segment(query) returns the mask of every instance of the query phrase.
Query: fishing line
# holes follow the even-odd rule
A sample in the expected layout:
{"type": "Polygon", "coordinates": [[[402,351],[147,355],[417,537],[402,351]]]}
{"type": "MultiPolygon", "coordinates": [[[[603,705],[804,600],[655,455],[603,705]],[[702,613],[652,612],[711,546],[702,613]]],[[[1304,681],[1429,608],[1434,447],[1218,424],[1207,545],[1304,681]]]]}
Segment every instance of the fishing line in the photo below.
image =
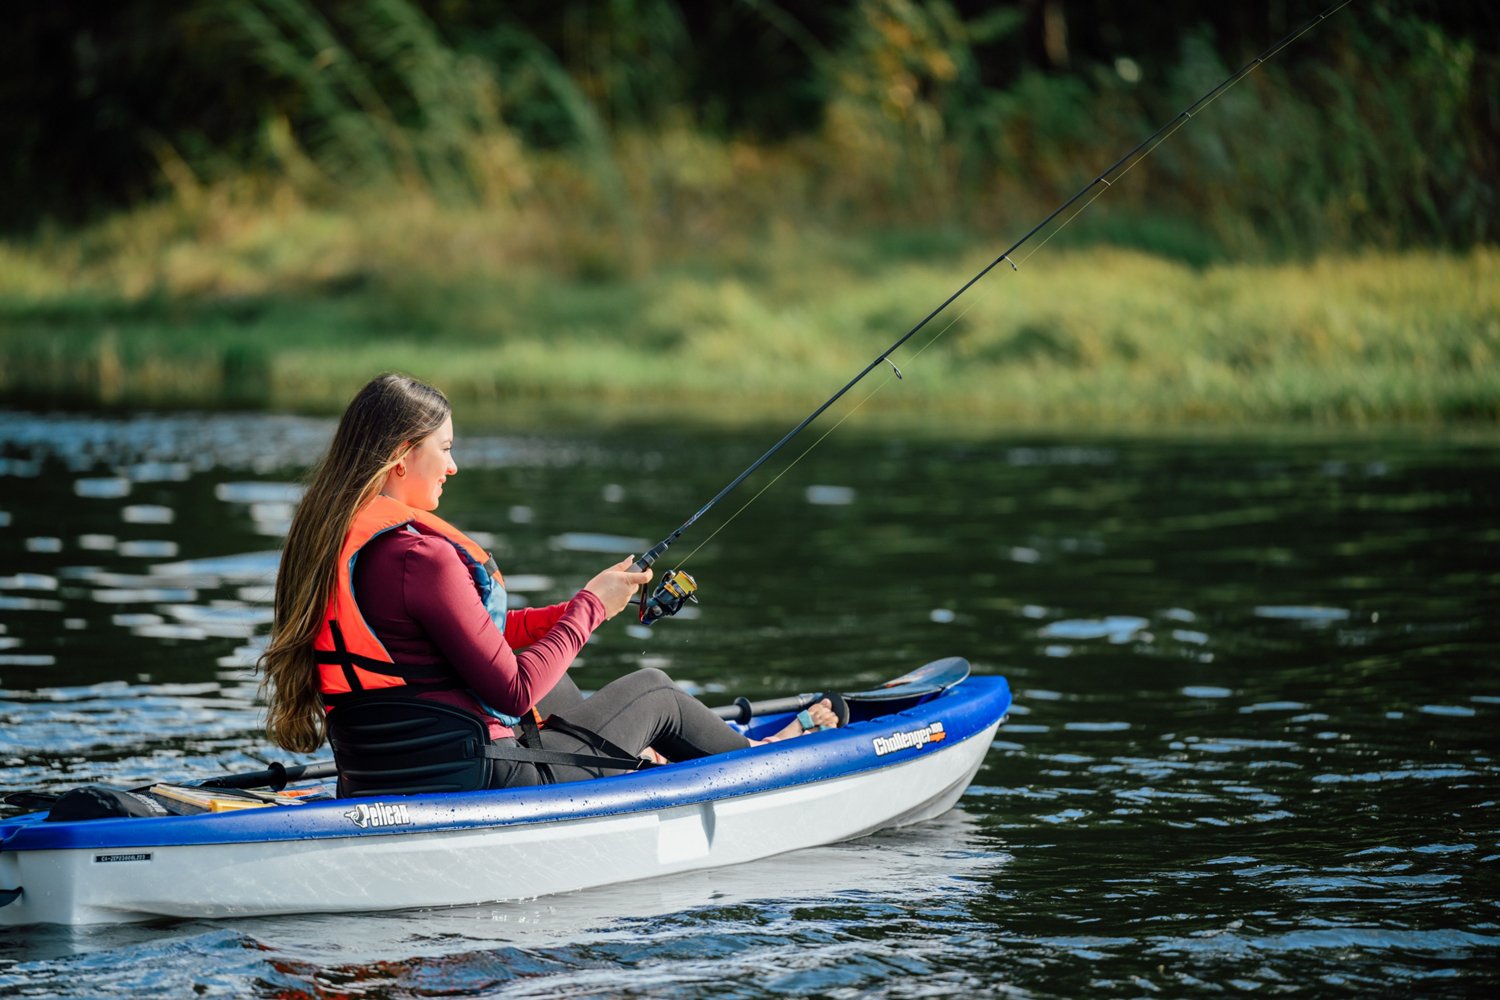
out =
{"type": "MultiPolygon", "coordinates": [[[[882,363],[890,366],[891,373],[860,400],[688,554],[689,559],[894,378],[904,377],[890,357],[999,265],[1006,262],[1014,270],[1031,257],[1193,117],[1259,67],[1322,22],[1353,2],[1342,0],[1312,18],[1253,58],[1106,168],[969,279],[773,445],[667,537],[633,561],[634,570],[650,567],[659,556],[695,523],[882,363]],[[1059,218],[1063,218],[1019,260],[1011,256],[1059,218]]],[[[967,315],[980,298],[971,298],[964,308],[911,355],[917,358],[967,315]]],[[[642,614],[645,622],[646,596],[642,596],[642,614]]]]}
{"type": "MultiPolygon", "coordinates": [[[[847,412],[779,471],[682,558],[677,566],[685,566],[693,557],[779,481],[846,421],[894,379],[903,379],[901,371],[887,355],[886,360],[893,372],[851,406],[847,412]]],[[[1188,121],[1188,116],[1174,120],[1172,128],[1118,173],[1112,181],[1107,181],[1028,251],[1018,262],[1003,254],[1015,271],[1083,213],[1114,184],[1145,159],[1188,121]]],[[[961,310],[910,355],[912,362],[917,359],[971,312],[995,286],[978,286],[961,310]]],[[[1228,91],[1226,87],[1204,103],[1203,108],[1228,91]]]]}
{"type": "MultiPolygon", "coordinates": [[[[848,411],[819,436],[802,452],[789,462],[696,546],[678,563],[679,567],[685,564],[759,498],[846,421],[877,393],[894,379],[903,378],[893,364],[894,372],[851,406],[848,411]]],[[[914,356],[920,354],[920,349],[914,356]]]]}

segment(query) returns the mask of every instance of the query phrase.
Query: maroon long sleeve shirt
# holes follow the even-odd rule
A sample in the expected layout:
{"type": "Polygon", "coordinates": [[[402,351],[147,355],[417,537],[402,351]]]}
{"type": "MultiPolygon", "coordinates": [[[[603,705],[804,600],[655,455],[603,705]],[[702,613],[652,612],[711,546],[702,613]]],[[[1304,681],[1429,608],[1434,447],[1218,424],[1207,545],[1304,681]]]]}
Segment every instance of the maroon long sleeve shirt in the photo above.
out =
{"type": "Polygon", "coordinates": [[[434,691],[422,695],[465,709],[487,720],[492,738],[511,736],[513,731],[484,712],[474,695],[497,710],[516,717],[525,713],[558,682],[591,634],[606,619],[603,604],[594,594],[582,590],[565,604],[508,611],[503,635],[490,619],[468,570],[451,543],[441,538],[396,530],[377,537],[362,549],[353,569],[354,596],[366,622],[396,663],[406,665],[449,664],[473,694],[460,690],[434,691]]]}

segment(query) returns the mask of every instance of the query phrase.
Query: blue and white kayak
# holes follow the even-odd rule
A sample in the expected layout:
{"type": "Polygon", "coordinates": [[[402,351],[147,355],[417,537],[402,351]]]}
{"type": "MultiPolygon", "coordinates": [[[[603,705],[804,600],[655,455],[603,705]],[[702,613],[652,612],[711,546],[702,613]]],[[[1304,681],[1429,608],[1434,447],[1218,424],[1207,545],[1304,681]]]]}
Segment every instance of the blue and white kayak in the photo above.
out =
{"type": "MultiPolygon", "coordinates": [[[[336,799],[192,815],[51,822],[39,811],[0,822],[0,925],[126,923],[160,917],[205,918],[294,913],[374,911],[451,906],[528,898],[751,861],[785,852],[838,842],[935,817],[952,807],[976,774],[1011,703],[1004,677],[976,676],[914,701],[851,703],[849,725],[763,746],[617,776],[558,785],[380,798],[336,799]]],[[[751,736],[777,731],[789,719],[784,715],[756,719],[751,736]]]]}

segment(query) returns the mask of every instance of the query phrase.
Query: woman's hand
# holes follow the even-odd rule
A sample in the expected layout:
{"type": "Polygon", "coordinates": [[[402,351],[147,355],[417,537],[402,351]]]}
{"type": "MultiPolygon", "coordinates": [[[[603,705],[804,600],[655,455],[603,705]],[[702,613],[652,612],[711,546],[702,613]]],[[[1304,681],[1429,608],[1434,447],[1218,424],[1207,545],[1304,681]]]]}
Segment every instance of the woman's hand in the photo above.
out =
{"type": "Polygon", "coordinates": [[[584,588],[600,599],[604,606],[607,619],[612,618],[627,606],[638,588],[648,582],[652,576],[650,568],[637,572],[630,569],[635,557],[627,557],[619,563],[595,576],[584,588]]]}

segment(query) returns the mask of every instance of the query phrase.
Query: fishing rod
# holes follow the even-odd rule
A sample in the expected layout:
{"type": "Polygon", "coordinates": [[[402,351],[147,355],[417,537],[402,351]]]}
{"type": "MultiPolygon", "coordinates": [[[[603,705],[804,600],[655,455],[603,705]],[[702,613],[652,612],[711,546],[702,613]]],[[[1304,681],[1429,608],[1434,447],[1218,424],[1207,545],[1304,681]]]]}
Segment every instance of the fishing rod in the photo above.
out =
{"type": "MultiPolygon", "coordinates": [[[[1012,255],[1060,216],[1093,192],[1058,228],[1063,227],[1198,112],[1297,39],[1353,1],[1342,0],[1313,17],[1254,57],[1106,168],[969,279],[868,364],[719,491],[682,524],[632,563],[632,570],[639,571],[649,567],[692,526],[875,369],[887,364],[899,380],[903,375],[889,357],[1004,261],[1015,271],[1020,270],[1012,255]]],[[[697,581],[681,570],[669,571],[649,599],[643,587],[639,605],[639,620],[647,625],[678,612],[687,602],[696,602],[697,581]]]]}

